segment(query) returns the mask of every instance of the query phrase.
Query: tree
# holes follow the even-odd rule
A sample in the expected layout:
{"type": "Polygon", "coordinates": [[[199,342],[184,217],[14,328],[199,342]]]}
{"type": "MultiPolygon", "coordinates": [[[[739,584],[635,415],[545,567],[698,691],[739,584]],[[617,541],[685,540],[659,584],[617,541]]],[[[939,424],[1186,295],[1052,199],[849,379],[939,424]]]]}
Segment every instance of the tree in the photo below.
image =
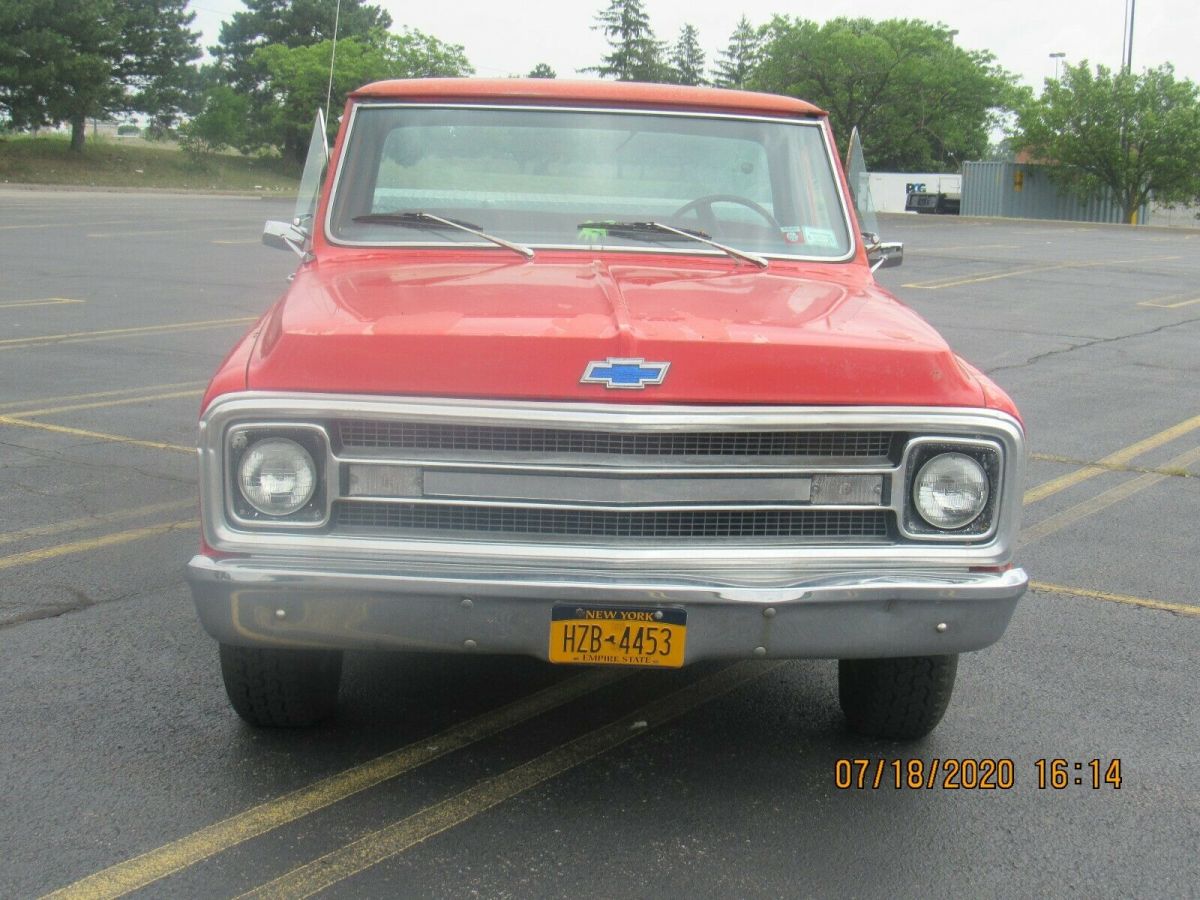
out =
{"type": "Polygon", "coordinates": [[[986,151],[989,129],[1013,97],[1014,77],[997,66],[991,53],[957,47],[947,27],[914,20],[833,19],[823,24],[776,15],[767,27],[761,55],[749,86],[806,99],[828,110],[835,133],[844,138],[856,127],[861,131],[870,168],[899,171],[957,170],[965,159],[978,158],[986,151]]]}
{"type": "Polygon", "coordinates": [[[540,62],[532,68],[526,77],[538,79],[555,79],[557,76],[555,70],[546,63],[540,62]]]}
{"type": "Polygon", "coordinates": [[[747,17],[743,15],[736,25],[726,50],[722,52],[716,66],[714,84],[720,87],[734,89],[745,89],[757,62],[761,41],[759,34],[753,27],[747,17]]]}
{"type": "Polygon", "coordinates": [[[195,15],[186,11],[187,0],[6,0],[0,7],[0,105],[16,128],[70,123],[72,151],[83,150],[87,119],[133,111],[148,113],[168,123],[183,103],[189,62],[200,55],[196,33],[187,29],[195,15]]]}
{"type": "Polygon", "coordinates": [[[463,45],[446,43],[417,29],[410,29],[406,27],[400,34],[388,34],[382,45],[383,67],[377,78],[390,78],[464,77],[473,74],[474,70],[465,54],[463,45]]]}
{"type": "Polygon", "coordinates": [[[700,46],[697,29],[692,24],[684,24],[681,29],[679,36],[671,51],[670,62],[672,68],[671,79],[674,83],[685,85],[705,85],[705,54],[700,46]]]}
{"type": "Polygon", "coordinates": [[[245,140],[246,124],[249,118],[249,98],[225,85],[214,85],[205,93],[200,110],[181,130],[180,145],[195,161],[200,162],[213,153],[230,147],[235,148],[243,145],[245,140]]]}
{"type": "MultiPolygon", "coordinates": [[[[297,163],[302,162],[306,151],[315,111],[325,104],[330,68],[331,40],[311,45],[291,48],[278,44],[261,47],[251,56],[250,63],[265,73],[256,113],[262,117],[258,133],[249,135],[242,149],[258,146],[277,147],[286,159],[297,163]]],[[[406,30],[399,34],[376,33],[367,41],[351,38],[338,41],[331,102],[333,110],[340,109],[350,91],[368,82],[390,78],[455,77],[473,73],[462,46],[445,43],[418,30],[406,30]]]]}
{"type": "Polygon", "coordinates": [[[338,12],[338,0],[242,0],[247,10],[235,13],[221,25],[218,42],[210,51],[227,74],[227,80],[242,91],[250,92],[257,88],[262,72],[250,63],[254,52],[261,47],[275,44],[290,48],[314,45],[332,39],[336,17],[339,40],[350,38],[365,42],[370,40],[373,33],[388,30],[392,24],[391,16],[379,6],[366,4],[361,0],[343,0],[338,12]]]}
{"type": "Polygon", "coordinates": [[[1136,212],[1151,196],[1165,205],[1200,202],[1200,92],[1191,80],[1176,80],[1171,64],[1139,73],[1114,72],[1101,65],[1092,70],[1087,61],[1065,68],[1060,79],[1047,79],[1042,94],[1019,110],[1017,143],[1038,158],[1055,164],[1050,175],[1065,189],[1084,199],[1106,188],[1122,206],[1125,222],[1136,222],[1136,212]]]}
{"type": "Polygon", "coordinates": [[[610,0],[610,7],[597,14],[593,29],[603,31],[612,51],[603,58],[600,65],[581,70],[598,74],[602,78],[611,77],[621,81],[642,81],[653,82],[667,80],[668,73],[662,61],[663,46],[655,37],[641,0],[610,0]]]}

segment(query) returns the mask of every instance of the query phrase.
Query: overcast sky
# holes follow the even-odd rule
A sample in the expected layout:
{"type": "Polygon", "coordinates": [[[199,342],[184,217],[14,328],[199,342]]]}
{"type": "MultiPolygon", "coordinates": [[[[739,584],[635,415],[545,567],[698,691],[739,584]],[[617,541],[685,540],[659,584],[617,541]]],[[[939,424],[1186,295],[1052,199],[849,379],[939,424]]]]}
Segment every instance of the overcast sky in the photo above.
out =
{"type": "MultiPolygon", "coordinates": [[[[1005,67],[1035,87],[1055,72],[1050,52],[1064,52],[1071,61],[1085,59],[1117,68],[1120,64],[1126,0],[1021,0],[976,4],[966,0],[913,0],[899,5],[893,0],[828,0],[809,6],[778,0],[644,0],[659,39],[673,39],[686,21],[697,27],[711,64],[744,13],[756,26],[778,12],[823,20],[844,15],[874,18],[905,17],[943,23],[959,32],[956,40],[966,48],[991,50],[1005,67]]],[[[574,69],[597,63],[607,48],[603,36],[591,29],[597,11],[608,5],[606,0],[456,0],[418,3],[376,0],[391,13],[397,29],[406,24],[446,41],[463,45],[479,76],[526,74],[537,62],[546,62],[562,77],[576,77],[574,69]]],[[[1179,75],[1200,83],[1200,3],[1195,0],[1135,0],[1134,69],[1171,62],[1179,75]]],[[[221,21],[244,7],[239,0],[194,0],[192,5],[205,47],[215,42],[221,21]]]]}

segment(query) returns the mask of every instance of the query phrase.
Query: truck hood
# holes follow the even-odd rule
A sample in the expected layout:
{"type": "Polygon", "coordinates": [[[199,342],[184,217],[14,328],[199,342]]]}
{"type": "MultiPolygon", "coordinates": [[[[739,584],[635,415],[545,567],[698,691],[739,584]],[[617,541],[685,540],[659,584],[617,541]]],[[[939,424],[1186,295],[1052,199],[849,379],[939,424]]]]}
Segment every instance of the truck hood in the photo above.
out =
{"type": "Polygon", "coordinates": [[[543,251],[535,261],[448,254],[439,261],[427,252],[311,264],[300,269],[289,291],[268,316],[247,367],[247,386],[251,390],[608,402],[759,404],[984,405],[981,388],[931,326],[876,285],[859,265],[806,265],[775,261],[764,271],[722,260],[689,259],[685,262],[627,255],[603,260],[543,251]],[[637,390],[580,382],[589,361],[638,358],[671,365],[662,383],[637,390]]]}

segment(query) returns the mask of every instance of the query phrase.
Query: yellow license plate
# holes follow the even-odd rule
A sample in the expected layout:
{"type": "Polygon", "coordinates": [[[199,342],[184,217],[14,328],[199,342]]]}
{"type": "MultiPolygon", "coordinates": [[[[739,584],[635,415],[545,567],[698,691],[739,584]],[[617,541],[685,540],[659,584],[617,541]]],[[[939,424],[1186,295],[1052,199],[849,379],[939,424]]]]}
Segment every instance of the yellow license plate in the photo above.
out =
{"type": "Polygon", "coordinates": [[[564,604],[553,607],[549,639],[549,660],[554,663],[664,667],[677,668],[683,666],[686,635],[686,610],[674,608],[581,607],[576,605],[564,604]]]}

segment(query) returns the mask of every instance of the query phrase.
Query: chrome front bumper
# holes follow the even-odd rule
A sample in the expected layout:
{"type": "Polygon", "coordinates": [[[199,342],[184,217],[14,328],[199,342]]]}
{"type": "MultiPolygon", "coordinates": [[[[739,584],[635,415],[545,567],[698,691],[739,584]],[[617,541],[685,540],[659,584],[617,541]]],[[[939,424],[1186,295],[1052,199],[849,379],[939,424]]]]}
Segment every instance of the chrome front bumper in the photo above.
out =
{"type": "Polygon", "coordinates": [[[1000,638],[1029,580],[1022,568],[998,572],[928,569],[852,569],[816,571],[780,586],[717,584],[713,578],[639,577],[608,570],[529,570],[455,566],[389,563],[306,558],[234,557],[215,559],[200,554],[190,561],[187,574],[202,625],[218,641],[234,645],[522,654],[546,659],[552,606],[562,603],[648,607],[680,607],[687,610],[687,663],[719,658],[863,658],[950,654],[984,648],[1000,638]]]}

